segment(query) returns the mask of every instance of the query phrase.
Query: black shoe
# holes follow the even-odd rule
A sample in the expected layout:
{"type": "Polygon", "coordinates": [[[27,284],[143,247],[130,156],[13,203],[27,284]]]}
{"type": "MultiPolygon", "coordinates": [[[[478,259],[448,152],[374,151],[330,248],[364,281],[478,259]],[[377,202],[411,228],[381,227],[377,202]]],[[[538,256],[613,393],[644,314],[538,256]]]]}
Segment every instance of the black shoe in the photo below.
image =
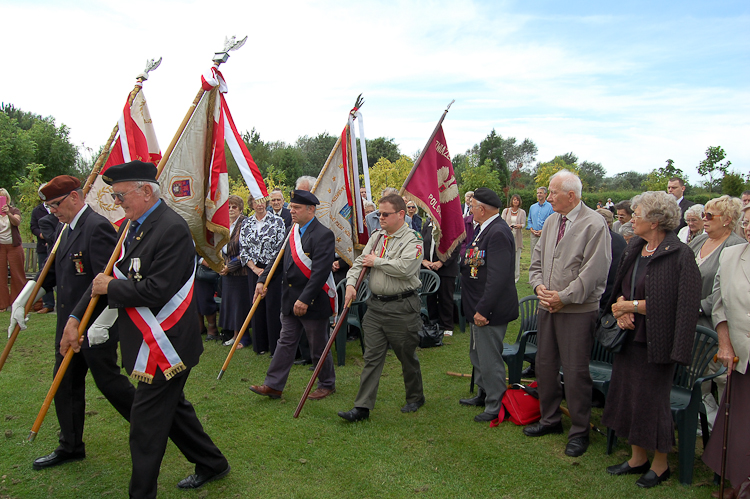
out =
{"type": "Polygon", "coordinates": [[[465,399],[460,399],[459,402],[462,405],[471,406],[475,406],[484,407],[485,405],[486,393],[480,388],[477,393],[476,397],[465,399]]]}
{"type": "Polygon", "coordinates": [[[293,362],[294,365],[307,365],[312,364],[312,360],[308,359],[298,359],[293,362]]]}
{"type": "Polygon", "coordinates": [[[425,402],[425,399],[420,400],[422,401],[417,402],[409,403],[404,406],[401,408],[401,412],[404,413],[416,412],[419,408],[423,406],[425,402]]]}
{"type": "Polygon", "coordinates": [[[34,470],[39,470],[56,466],[68,462],[84,460],[85,456],[85,453],[75,453],[71,454],[63,452],[54,451],[48,455],[38,458],[34,461],[32,466],[34,470]]]}
{"type": "Polygon", "coordinates": [[[535,378],[535,369],[533,364],[527,367],[521,371],[521,376],[524,378],[535,378]]]}
{"type": "Polygon", "coordinates": [[[565,455],[572,457],[578,457],[584,454],[588,448],[590,441],[588,435],[583,437],[576,437],[570,440],[567,445],[565,451],[565,455]]]}
{"type": "Polygon", "coordinates": [[[650,488],[656,486],[669,479],[671,474],[669,468],[660,476],[656,475],[654,471],[650,469],[636,481],[636,485],[643,488],[650,488]]]}
{"type": "Polygon", "coordinates": [[[474,421],[477,422],[490,422],[498,418],[498,414],[494,414],[486,412],[483,412],[474,417],[474,421]]]}
{"type": "Polygon", "coordinates": [[[650,462],[648,461],[644,464],[639,466],[633,467],[629,466],[628,460],[618,465],[614,465],[607,468],[607,472],[612,475],[645,474],[650,468],[650,462]]]}
{"type": "Polygon", "coordinates": [[[346,420],[351,422],[355,422],[363,420],[369,418],[369,409],[365,408],[355,407],[349,411],[345,412],[342,411],[338,412],[338,416],[346,420]]]}
{"type": "Polygon", "coordinates": [[[523,430],[523,432],[526,436],[535,437],[541,436],[549,434],[562,434],[563,430],[562,423],[558,422],[557,424],[549,425],[545,425],[538,423],[532,425],[526,426],[523,430]]]}
{"type": "Polygon", "coordinates": [[[206,334],[206,336],[204,340],[205,342],[214,341],[220,341],[221,339],[220,335],[206,334]]]}
{"type": "Polygon", "coordinates": [[[196,489],[209,482],[217,480],[222,478],[230,472],[231,468],[228,464],[227,467],[224,471],[214,474],[203,475],[199,474],[192,474],[179,482],[178,481],[177,487],[183,489],[196,489]]]}

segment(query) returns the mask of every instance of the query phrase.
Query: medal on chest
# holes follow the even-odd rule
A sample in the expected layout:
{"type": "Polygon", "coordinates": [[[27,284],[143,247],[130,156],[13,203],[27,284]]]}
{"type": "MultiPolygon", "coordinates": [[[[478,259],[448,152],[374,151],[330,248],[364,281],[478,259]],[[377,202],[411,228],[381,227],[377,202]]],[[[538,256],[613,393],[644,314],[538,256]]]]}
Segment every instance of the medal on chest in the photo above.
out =
{"type": "Polygon", "coordinates": [[[485,265],[485,255],[486,251],[477,249],[475,241],[472,245],[467,251],[466,256],[466,263],[470,268],[470,278],[477,279],[478,277],[478,267],[485,265]]]}
{"type": "Polygon", "coordinates": [[[128,278],[139,282],[142,278],[142,276],[139,272],[141,265],[140,258],[131,258],[130,265],[128,273],[128,278]]]}
{"type": "Polygon", "coordinates": [[[74,266],[76,275],[84,275],[86,274],[83,263],[83,256],[82,252],[72,254],[72,259],[74,266]]]}

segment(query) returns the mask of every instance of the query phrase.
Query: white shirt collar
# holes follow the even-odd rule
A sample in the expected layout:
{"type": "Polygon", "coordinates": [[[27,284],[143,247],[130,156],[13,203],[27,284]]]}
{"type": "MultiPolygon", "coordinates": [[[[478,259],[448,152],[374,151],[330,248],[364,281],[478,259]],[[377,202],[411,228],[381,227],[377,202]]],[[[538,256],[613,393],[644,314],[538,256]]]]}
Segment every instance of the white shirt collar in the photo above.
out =
{"type": "Polygon", "coordinates": [[[78,221],[82,214],[87,208],[87,204],[84,204],[83,206],[76,215],[70,223],[69,225],[71,230],[74,230],[76,226],[78,221]]]}

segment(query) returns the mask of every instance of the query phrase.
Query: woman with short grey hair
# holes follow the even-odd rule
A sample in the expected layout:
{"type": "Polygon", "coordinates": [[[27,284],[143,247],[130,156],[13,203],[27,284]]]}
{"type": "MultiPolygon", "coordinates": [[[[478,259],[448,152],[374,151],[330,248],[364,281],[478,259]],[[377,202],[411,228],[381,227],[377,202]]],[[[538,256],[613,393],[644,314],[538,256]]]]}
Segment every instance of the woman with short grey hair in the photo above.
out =
{"type": "Polygon", "coordinates": [[[705,206],[701,204],[696,204],[689,207],[685,212],[683,217],[687,225],[679,231],[678,236],[681,242],[688,244],[696,237],[703,234],[702,214],[705,206]]]}

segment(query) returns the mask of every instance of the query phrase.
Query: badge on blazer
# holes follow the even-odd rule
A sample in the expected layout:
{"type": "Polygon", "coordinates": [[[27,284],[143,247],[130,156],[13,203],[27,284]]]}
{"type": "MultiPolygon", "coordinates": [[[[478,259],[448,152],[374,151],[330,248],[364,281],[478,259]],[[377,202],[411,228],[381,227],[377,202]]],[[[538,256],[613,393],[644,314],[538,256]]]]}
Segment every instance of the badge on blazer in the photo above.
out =
{"type": "Polygon", "coordinates": [[[86,275],[83,263],[83,252],[82,252],[72,254],[72,260],[74,264],[76,275],[86,275]]]}
{"type": "Polygon", "coordinates": [[[136,281],[140,281],[143,276],[139,272],[141,265],[140,258],[131,258],[130,265],[128,273],[128,278],[136,281]]]}

